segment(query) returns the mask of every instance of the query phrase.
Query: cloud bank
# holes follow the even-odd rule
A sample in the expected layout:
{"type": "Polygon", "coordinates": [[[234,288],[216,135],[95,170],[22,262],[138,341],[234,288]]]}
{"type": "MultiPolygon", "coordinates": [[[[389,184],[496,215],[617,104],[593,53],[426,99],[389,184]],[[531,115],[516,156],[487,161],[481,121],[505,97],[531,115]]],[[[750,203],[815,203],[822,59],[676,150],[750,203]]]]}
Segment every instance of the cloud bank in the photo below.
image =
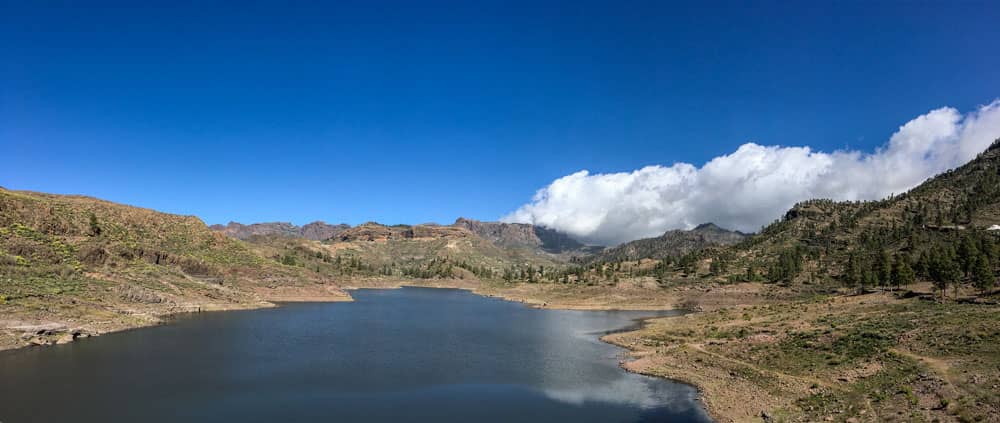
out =
{"type": "Polygon", "coordinates": [[[531,223],[562,231],[588,243],[611,245],[639,238],[656,236],[667,230],[690,228],[704,222],[713,222],[724,227],[752,232],[777,218],[797,202],[814,198],[842,200],[871,200],[906,191],[934,175],[966,163],[1000,137],[1000,99],[964,115],[949,107],[933,110],[906,123],[883,146],[872,153],[845,150],[829,153],[814,151],[808,147],[765,146],[752,143],[743,144],[735,152],[712,159],[699,168],[687,163],[676,163],[670,166],[648,166],[631,172],[596,174],[583,170],[557,179],[537,192],[531,201],[500,219],[507,222],[531,223]]]}

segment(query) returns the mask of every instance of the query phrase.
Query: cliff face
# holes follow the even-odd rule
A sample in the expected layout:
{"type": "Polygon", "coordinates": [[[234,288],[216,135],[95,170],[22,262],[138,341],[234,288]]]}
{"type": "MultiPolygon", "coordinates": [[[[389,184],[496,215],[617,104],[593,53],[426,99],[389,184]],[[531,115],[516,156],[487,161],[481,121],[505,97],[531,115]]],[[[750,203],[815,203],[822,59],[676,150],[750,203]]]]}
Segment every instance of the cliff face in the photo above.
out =
{"type": "Polygon", "coordinates": [[[500,246],[507,247],[536,247],[542,244],[541,240],[535,235],[533,226],[528,224],[515,224],[492,222],[485,222],[463,218],[458,218],[453,225],[453,226],[467,229],[478,236],[500,246]]]}

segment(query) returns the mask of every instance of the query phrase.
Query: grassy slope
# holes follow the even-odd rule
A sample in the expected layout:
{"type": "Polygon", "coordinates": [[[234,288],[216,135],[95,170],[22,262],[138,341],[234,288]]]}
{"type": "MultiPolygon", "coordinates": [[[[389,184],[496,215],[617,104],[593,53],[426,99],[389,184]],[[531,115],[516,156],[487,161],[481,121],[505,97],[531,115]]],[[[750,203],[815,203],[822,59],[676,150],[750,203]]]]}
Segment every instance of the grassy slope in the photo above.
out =
{"type": "MultiPolygon", "coordinates": [[[[244,243],[211,231],[198,218],[166,214],[79,196],[67,196],[0,190],[0,321],[0,328],[45,323],[58,323],[70,329],[79,327],[93,333],[155,323],[164,315],[181,311],[257,307],[266,304],[262,300],[284,289],[314,290],[329,283],[329,278],[262,257],[244,243]]],[[[16,331],[0,331],[0,346],[20,345],[30,341],[16,331]]],[[[51,341],[50,337],[35,342],[51,341]]]]}
{"type": "Polygon", "coordinates": [[[332,275],[344,283],[356,286],[367,281],[378,282],[379,280],[452,278],[457,279],[492,280],[499,279],[502,270],[511,266],[544,266],[550,269],[563,268],[565,264],[548,255],[536,253],[526,248],[501,248],[486,240],[470,233],[462,233],[457,236],[447,235],[370,241],[366,240],[340,241],[313,241],[300,238],[276,236],[257,236],[246,239],[253,249],[260,255],[318,272],[332,275]],[[474,274],[483,269],[490,269],[495,276],[489,277],[474,274]]]}
{"type": "Polygon", "coordinates": [[[762,412],[779,421],[997,421],[1000,411],[1000,329],[1000,307],[993,305],[941,304],[914,298],[902,299],[886,292],[852,297],[822,296],[807,300],[727,307],[681,317],[655,320],[639,331],[611,336],[611,341],[633,349],[640,359],[626,365],[635,371],[685,380],[701,387],[711,412],[722,421],[760,421],[762,412]]]}

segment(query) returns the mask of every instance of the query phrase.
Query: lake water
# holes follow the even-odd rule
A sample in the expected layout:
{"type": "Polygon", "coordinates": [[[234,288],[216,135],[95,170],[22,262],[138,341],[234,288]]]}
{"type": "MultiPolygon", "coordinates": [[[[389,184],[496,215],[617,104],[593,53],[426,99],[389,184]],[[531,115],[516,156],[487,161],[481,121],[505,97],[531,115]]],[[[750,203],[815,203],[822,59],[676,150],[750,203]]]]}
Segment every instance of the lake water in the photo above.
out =
{"type": "Polygon", "coordinates": [[[625,372],[617,366],[621,349],[599,341],[600,334],[632,325],[634,320],[652,313],[623,311],[604,312],[543,310],[451,289],[406,288],[394,290],[354,290],[355,302],[286,304],[275,309],[194,314],[178,318],[171,324],[102,336],[55,347],[25,349],[0,353],[0,422],[356,422],[709,422],[691,386],[625,372]]]}

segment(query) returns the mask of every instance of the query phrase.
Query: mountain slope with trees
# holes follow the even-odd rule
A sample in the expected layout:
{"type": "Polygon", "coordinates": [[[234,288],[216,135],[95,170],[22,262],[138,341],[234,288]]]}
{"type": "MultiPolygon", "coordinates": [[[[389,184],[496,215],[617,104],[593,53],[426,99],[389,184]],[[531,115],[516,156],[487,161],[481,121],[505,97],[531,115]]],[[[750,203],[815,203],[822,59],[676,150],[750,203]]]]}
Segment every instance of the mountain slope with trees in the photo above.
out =
{"type": "Polygon", "coordinates": [[[641,239],[625,243],[615,247],[611,247],[588,259],[593,262],[609,262],[629,260],[634,261],[644,259],[664,259],[668,257],[679,257],[691,252],[715,246],[733,245],[745,239],[747,235],[737,231],[726,230],[712,223],[704,223],[690,230],[671,230],[658,237],[641,239]]]}
{"type": "Polygon", "coordinates": [[[984,291],[994,288],[994,276],[1000,261],[1000,232],[989,228],[1000,221],[1000,140],[967,164],[934,177],[908,192],[877,201],[857,202],[836,202],[828,200],[811,200],[796,205],[780,220],[764,228],[761,233],[737,245],[730,251],[707,255],[707,260],[718,260],[728,255],[738,262],[747,279],[759,277],[769,281],[785,283],[824,280],[862,290],[874,287],[895,287],[919,280],[933,281],[943,294],[946,288],[973,288],[984,291]]]}

